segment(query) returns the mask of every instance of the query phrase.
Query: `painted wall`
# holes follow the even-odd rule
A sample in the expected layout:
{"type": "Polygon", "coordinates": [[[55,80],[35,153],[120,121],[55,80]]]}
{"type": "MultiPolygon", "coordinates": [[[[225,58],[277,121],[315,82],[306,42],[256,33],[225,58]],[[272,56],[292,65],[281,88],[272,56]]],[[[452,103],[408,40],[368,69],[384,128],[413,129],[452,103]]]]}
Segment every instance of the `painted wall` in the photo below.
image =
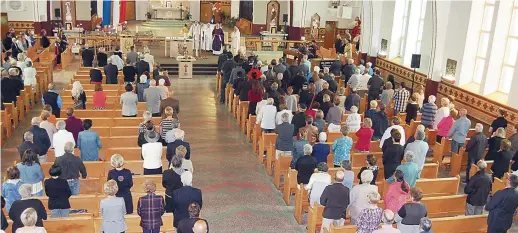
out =
{"type": "Polygon", "coordinates": [[[200,10],[201,5],[200,1],[189,1],[190,12],[192,16],[191,20],[198,21],[200,20],[200,14],[201,8],[200,10]]]}
{"type": "Polygon", "coordinates": [[[10,21],[31,21],[36,22],[35,12],[38,10],[35,8],[35,4],[36,5],[34,1],[22,1],[23,5],[23,10],[21,11],[7,11],[8,19],[10,21]]]}
{"type": "Polygon", "coordinates": [[[311,18],[316,12],[320,17],[320,26],[321,28],[325,27],[326,21],[338,21],[337,28],[350,28],[354,27],[353,23],[356,16],[359,16],[361,11],[361,1],[352,1],[349,5],[353,7],[352,19],[342,19],[337,17],[337,15],[341,15],[340,8],[336,9],[328,9],[332,6],[329,0],[323,0],[319,1],[315,0],[301,0],[297,1],[294,1],[294,10],[293,8],[294,19],[293,26],[298,27],[311,27],[311,18]]]}
{"type": "Polygon", "coordinates": [[[383,1],[381,17],[383,19],[380,25],[379,42],[378,42],[381,46],[381,40],[385,38],[388,42],[387,47],[387,51],[391,50],[390,49],[390,47],[392,28],[392,23],[394,18],[395,2],[396,1],[383,1]]]}
{"type": "Polygon", "coordinates": [[[91,20],[91,5],[90,1],[75,1],[76,11],[76,20],[91,20]]]}
{"type": "Polygon", "coordinates": [[[146,0],[137,0],[135,4],[136,9],[135,14],[136,20],[146,20],[146,14],[148,11],[148,1],[146,0]]]}
{"type": "Polygon", "coordinates": [[[56,15],[55,14],[54,9],[61,9],[61,3],[60,1],[52,0],[54,1],[50,1],[50,19],[53,20],[58,20],[58,16],[56,15]]]}

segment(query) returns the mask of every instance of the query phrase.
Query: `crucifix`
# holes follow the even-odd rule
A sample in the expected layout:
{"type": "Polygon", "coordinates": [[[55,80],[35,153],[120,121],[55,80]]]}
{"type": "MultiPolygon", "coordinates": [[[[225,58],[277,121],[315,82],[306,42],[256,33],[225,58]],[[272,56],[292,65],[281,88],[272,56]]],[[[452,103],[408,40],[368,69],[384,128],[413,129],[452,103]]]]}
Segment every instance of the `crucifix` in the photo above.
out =
{"type": "Polygon", "coordinates": [[[183,18],[183,10],[184,12],[183,8],[183,4],[184,3],[180,2],[180,20],[184,19],[183,18]]]}
{"type": "Polygon", "coordinates": [[[187,74],[188,72],[187,68],[189,67],[186,63],[184,66],[184,73],[187,74]]]}

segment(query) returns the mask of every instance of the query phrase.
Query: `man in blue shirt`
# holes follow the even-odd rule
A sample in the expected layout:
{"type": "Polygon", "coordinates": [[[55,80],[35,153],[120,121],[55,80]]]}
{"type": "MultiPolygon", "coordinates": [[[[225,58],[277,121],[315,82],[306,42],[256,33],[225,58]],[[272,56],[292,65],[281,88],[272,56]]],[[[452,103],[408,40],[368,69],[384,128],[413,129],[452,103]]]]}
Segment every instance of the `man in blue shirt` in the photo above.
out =
{"type": "Polygon", "coordinates": [[[451,128],[448,134],[448,137],[452,139],[451,146],[451,152],[458,153],[460,147],[464,146],[464,143],[466,139],[467,134],[471,126],[471,121],[466,117],[467,115],[467,110],[462,108],[459,112],[459,119],[457,119],[451,128]]]}

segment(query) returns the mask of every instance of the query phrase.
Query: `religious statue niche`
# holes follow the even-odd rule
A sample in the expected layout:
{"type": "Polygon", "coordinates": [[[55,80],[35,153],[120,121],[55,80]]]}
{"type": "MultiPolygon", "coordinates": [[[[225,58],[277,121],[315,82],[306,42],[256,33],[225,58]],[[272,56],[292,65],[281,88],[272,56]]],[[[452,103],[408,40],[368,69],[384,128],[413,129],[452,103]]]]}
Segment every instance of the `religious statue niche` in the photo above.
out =
{"type": "Polygon", "coordinates": [[[316,12],[311,18],[310,39],[315,39],[315,40],[319,39],[319,33],[320,17],[316,12]]]}
{"type": "Polygon", "coordinates": [[[279,17],[280,5],[278,1],[276,0],[271,0],[267,5],[267,14],[266,18],[267,24],[267,30],[271,33],[276,33],[279,23],[279,17]]]}
{"type": "Polygon", "coordinates": [[[62,1],[61,3],[62,15],[61,20],[62,18],[63,24],[67,30],[71,30],[75,25],[76,17],[75,11],[76,12],[75,6],[75,2],[73,1],[62,1]]]}

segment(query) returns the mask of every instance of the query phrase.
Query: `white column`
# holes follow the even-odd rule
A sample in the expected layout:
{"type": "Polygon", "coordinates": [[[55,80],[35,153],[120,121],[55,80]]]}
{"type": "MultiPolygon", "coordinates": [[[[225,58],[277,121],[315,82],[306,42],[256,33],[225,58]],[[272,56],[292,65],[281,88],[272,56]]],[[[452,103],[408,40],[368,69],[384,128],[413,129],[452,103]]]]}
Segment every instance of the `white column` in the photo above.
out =
{"type": "MultiPolygon", "coordinates": [[[[97,15],[98,17],[102,17],[103,15],[103,0],[97,0],[97,15]]],[[[138,4],[139,1],[135,1],[138,2],[135,4],[138,4]]]]}
{"type": "MultiPolygon", "coordinates": [[[[135,8],[136,6],[135,12],[136,16],[136,20],[147,20],[147,18],[146,13],[148,12],[149,4],[147,0],[137,0],[135,3],[135,8]]],[[[195,2],[193,1],[188,1],[191,2],[195,2]]],[[[192,12],[192,7],[191,10],[192,12]]]]}
{"type": "Polygon", "coordinates": [[[518,107],[518,92],[514,92],[513,90],[518,90],[518,59],[517,59],[514,66],[515,67],[514,74],[512,79],[510,92],[508,96],[508,102],[507,104],[511,107],[515,108],[516,110],[518,107]]]}
{"type": "Polygon", "coordinates": [[[403,64],[406,66],[410,66],[412,54],[415,54],[416,43],[418,39],[418,35],[420,20],[421,10],[422,4],[426,4],[426,0],[412,0],[411,3],[409,15],[407,34],[405,44],[405,50],[403,60],[403,64]]]}
{"type": "Polygon", "coordinates": [[[200,19],[200,1],[196,1],[193,0],[189,1],[189,8],[191,16],[191,20],[194,21],[199,21],[200,19]]]}
{"type": "MultiPolygon", "coordinates": [[[[400,54],[401,47],[401,43],[402,38],[406,31],[407,30],[403,31],[403,19],[405,12],[405,0],[395,1],[396,2],[389,1],[385,1],[385,6],[389,3],[393,3],[393,17],[392,15],[393,20],[387,20],[387,18],[384,18],[384,27],[392,27],[388,44],[389,53],[388,54],[388,60],[398,57],[400,54]]],[[[387,8],[389,7],[383,9],[390,12],[391,8],[387,8]]]]}
{"type": "Polygon", "coordinates": [[[113,6],[112,13],[112,24],[115,28],[119,24],[120,16],[120,0],[113,0],[112,8],[113,6]]]}
{"type": "Polygon", "coordinates": [[[235,17],[237,18],[239,17],[240,1],[241,0],[231,0],[231,17],[235,17]]]}
{"type": "Polygon", "coordinates": [[[362,16],[363,14],[362,23],[362,32],[360,45],[361,47],[361,52],[366,53],[370,56],[376,57],[378,53],[380,48],[380,30],[382,22],[383,1],[364,1],[362,5],[362,16]]]}

